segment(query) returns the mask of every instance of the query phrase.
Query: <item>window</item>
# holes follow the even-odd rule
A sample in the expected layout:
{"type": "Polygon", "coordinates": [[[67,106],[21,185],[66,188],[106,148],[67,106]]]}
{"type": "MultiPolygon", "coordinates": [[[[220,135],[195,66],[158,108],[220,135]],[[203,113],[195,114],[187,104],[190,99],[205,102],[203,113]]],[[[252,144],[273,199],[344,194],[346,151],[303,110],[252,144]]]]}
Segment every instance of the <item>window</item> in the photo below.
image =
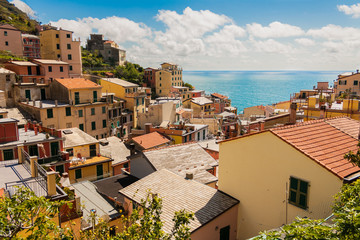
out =
{"type": "Polygon", "coordinates": [[[75,178],[78,179],[82,178],[82,173],[81,169],[76,169],[75,172],[75,178]]]}
{"type": "Polygon", "coordinates": [[[106,128],[107,126],[107,122],[105,118],[103,121],[103,128],[106,128]]]}
{"type": "Polygon", "coordinates": [[[11,76],[10,75],[6,75],[6,80],[7,82],[11,80],[10,78],[11,76]]]}
{"type": "Polygon", "coordinates": [[[354,85],[358,85],[358,80],[355,80],[353,84],[354,85]]]}
{"type": "Polygon", "coordinates": [[[5,161],[8,160],[13,160],[14,158],[14,156],[13,149],[6,149],[8,150],[3,150],[4,159],[5,161]]]}
{"type": "Polygon", "coordinates": [[[91,108],[91,115],[95,115],[95,108],[91,108]]]}
{"type": "Polygon", "coordinates": [[[93,102],[97,102],[97,91],[93,91],[93,102]]]}
{"type": "Polygon", "coordinates": [[[220,229],[220,240],[229,240],[230,238],[230,225],[227,226],[220,229]]]}
{"type": "Polygon", "coordinates": [[[7,31],[4,31],[4,36],[8,36],[8,35],[7,31]]]}
{"type": "Polygon", "coordinates": [[[133,121],[133,117],[134,116],[130,115],[130,122],[133,121]]]}
{"type": "Polygon", "coordinates": [[[189,141],[193,140],[192,139],[192,135],[190,133],[189,135],[189,141]]]}
{"type": "Polygon", "coordinates": [[[96,122],[91,122],[92,130],[96,130],[96,122]]]}
{"type": "Polygon", "coordinates": [[[206,137],[206,132],[207,131],[203,130],[203,137],[204,141],[206,137]]]}
{"type": "Polygon", "coordinates": [[[71,123],[66,123],[66,128],[72,128],[72,123],[70,122],[71,123]]]}
{"type": "Polygon", "coordinates": [[[60,49],[60,44],[56,44],[56,49],[60,49]]]}
{"type": "Polygon", "coordinates": [[[60,72],[63,72],[63,66],[60,66],[60,72]]]}
{"type": "Polygon", "coordinates": [[[70,34],[66,34],[66,37],[69,38],[72,36],[70,34]]]}
{"type": "Polygon", "coordinates": [[[30,156],[38,156],[38,149],[37,145],[30,145],[28,148],[28,152],[30,156]]]}
{"type": "Polygon", "coordinates": [[[52,72],[52,66],[48,66],[48,72],[52,72]]]}
{"type": "Polygon", "coordinates": [[[187,136],[185,136],[184,139],[184,143],[188,142],[187,141],[187,136]]]}
{"type": "Polygon", "coordinates": [[[104,105],[102,108],[102,112],[103,114],[106,113],[106,107],[104,105]]]}
{"type": "Polygon", "coordinates": [[[84,124],[79,124],[79,129],[83,131],[84,131],[84,124]]]}
{"type": "Polygon", "coordinates": [[[69,153],[69,156],[73,156],[74,154],[73,148],[70,148],[68,149],[65,150],[69,153]]]}
{"type": "Polygon", "coordinates": [[[71,72],[73,69],[73,68],[70,64],[69,69],[71,72]]]}
{"type": "Polygon", "coordinates": [[[71,44],[67,44],[67,49],[71,49],[71,44]]]}
{"type": "Polygon", "coordinates": [[[59,38],[59,34],[56,34],[56,38],[59,38]]]}
{"type": "Polygon", "coordinates": [[[292,177],[290,177],[289,197],[289,203],[290,203],[298,207],[305,209],[307,208],[308,189],[309,183],[305,181],[292,177]]]}
{"type": "Polygon", "coordinates": [[[78,115],[79,117],[83,117],[83,110],[78,110],[78,115]]]}
{"type": "Polygon", "coordinates": [[[123,123],[126,123],[127,121],[127,117],[125,117],[127,116],[123,117],[123,123]]]}
{"type": "Polygon", "coordinates": [[[80,102],[79,92],[75,92],[74,95],[75,100],[75,104],[79,104],[80,102]]]}
{"type": "Polygon", "coordinates": [[[9,45],[7,40],[6,42],[5,40],[5,45],[8,46],[9,45]]]}
{"type": "Polygon", "coordinates": [[[58,171],[61,176],[64,172],[64,165],[59,165],[55,167],[55,170],[57,173],[58,171]]]}
{"type": "Polygon", "coordinates": [[[67,107],[65,108],[66,112],[66,116],[71,116],[71,107],[67,107]]]}
{"type": "Polygon", "coordinates": [[[136,102],[136,106],[140,105],[139,104],[139,99],[137,97],[136,102]]]}
{"type": "Polygon", "coordinates": [[[60,59],[61,55],[60,57],[60,54],[57,54],[57,58],[60,59]]]}
{"type": "Polygon", "coordinates": [[[68,60],[72,60],[72,55],[70,54],[68,54],[68,60]]]}
{"type": "Polygon", "coordinates": [[[47,118],[53,118],[53,109],[47,109],[47,118]]]}

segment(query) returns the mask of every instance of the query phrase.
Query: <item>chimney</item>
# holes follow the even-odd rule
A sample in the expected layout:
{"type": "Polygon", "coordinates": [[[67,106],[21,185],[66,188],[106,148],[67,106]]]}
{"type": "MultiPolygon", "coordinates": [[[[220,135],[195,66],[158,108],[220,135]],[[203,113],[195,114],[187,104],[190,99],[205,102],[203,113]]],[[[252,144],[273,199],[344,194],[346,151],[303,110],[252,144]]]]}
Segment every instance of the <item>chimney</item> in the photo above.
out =
{"type": "Polygon", "coordinates": [[[186,173],[186,177],[184,177],[188,180],[192,180],[193,178],[193,173],[186,173]]]}
{"type": "Polygon", "coordinates": [[[25,132],[27,132],[28,128],[28,124],[25,124],[24,127],[25,132]]]}
{"type": "Polygon", "coordinates": [[[295,103],[291,103],[290,108],[290,115],[289,120],[290,124],[296,124],[296,116],[297,104],[295,103]]]}
{"type": "Polygon", "coordinates": [[[41,100],[39,106],[40,104],[40,108],[42,108],[43,107],[42,102],[41,100]]]}
{"type": "Polygon", "coordinates": [[[136,144],[132,143],[130,145],[130,156],[136,155],[135,154],[135,145],[136,144]]]}
{"type": "Polygon", "coordinates": [[[38,128],[34,126],[34,129],[35,135],[38,135],[38,128]]]}
{"type": "Polygon", "coordinates": [[[150,129],[152,128],[152,123],[145,123],[145,132],[146,134],[150,133],[150,129]]]}
{"type": "Polygon", "coordinates": [[[318,118],[322,119],[326,117],[325,116],[326,107],[327,106],[323,105],[321,106],[320,107],[320,117],[318,118]]]}
{"type": "Polygon", "coordinates": [[[55,107],[58,107],[58,100],[55,100],[55,107]]]}
{"type": "Polygon", "coordinates": [[[260,131],[264,131],[265,129],[265,121],[261,121],[260,124],[260,131]]]}

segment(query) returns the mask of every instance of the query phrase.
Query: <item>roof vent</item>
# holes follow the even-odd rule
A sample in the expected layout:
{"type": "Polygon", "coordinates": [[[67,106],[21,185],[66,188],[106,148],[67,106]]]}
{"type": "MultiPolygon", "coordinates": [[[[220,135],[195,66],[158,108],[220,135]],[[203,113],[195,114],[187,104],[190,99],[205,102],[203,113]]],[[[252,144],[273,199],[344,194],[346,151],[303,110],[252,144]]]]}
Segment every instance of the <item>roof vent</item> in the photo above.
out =
{"type": "Polygon", "coordinates": [[[105,146],[109,144],[109,141],[108,141],[104,139],[100,140],[99,143],[103,146],[105,146]]]}
{"type": "Polygon", "coordinates": [[[193,179],[193,173],[186,173],[186,179],[191,180],[193,179]]]}
{"type": "Polygon", "coordinates": [[[66,129],[62,131],[64,132],[62,133],[67,134],[72,134],[73,133],[70,129],[66,129]]]}

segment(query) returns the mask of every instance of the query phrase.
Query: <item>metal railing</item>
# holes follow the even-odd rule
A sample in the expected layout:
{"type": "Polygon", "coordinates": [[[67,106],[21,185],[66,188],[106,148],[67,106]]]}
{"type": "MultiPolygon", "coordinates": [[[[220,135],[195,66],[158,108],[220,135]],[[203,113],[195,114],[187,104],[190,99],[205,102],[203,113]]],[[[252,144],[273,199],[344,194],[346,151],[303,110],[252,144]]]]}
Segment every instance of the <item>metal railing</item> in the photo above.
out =
{"type": "Polygon", "coordinates": [[[14,159],[12,160],[8,160],[0,161],[0,167],[5,167],[13,165],[17,165],[18,163],[18,159],[14,159]]]}
{"type": "Polygon", "coordinates": [[[45,181],[40,181],[39,184],[42,185],[43,188],[47,190],[47,172],[41,165],[36,162],[35,161],[35,166],[37,169],[38,173],[38,177],[39,179],[41,178],[45,181]]]}
{"type": "Polygon", "coordinates": [[[22,149],[21,152],[22,150],[21,158],[22,156],[22,163],[25,169],[30,173],[31,173],[30,162],[30,156],[27,152],[22,149]]]}
{"type": "Polygon", "coordinates": [[[24,180],[11,182],[5,183],[5,187],[8,192],[9,192],[10,196],[10,197],[14,195],[19,187],[26,187],[33,191],[37,196],[47,196],[48,194],[47,187],[45,189],[44,186],[47,186],[47,182],[46,179],[42,178],[43,177],[39,177],[37,178],[33,178],[28,180],[24,180]]]}

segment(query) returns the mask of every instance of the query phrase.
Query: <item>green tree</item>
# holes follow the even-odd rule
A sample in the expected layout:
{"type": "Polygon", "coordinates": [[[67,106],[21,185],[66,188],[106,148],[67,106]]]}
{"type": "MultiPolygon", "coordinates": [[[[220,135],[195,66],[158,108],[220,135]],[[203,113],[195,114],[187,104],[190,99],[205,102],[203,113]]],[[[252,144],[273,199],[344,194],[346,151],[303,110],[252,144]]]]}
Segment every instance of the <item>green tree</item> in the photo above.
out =
{"type": "Polygon", "coordinates": [[[44,197],[37,197],[32,191],[27,188],[18,188],[15,194],[10,198],[5,196],[0,198],[0,239],[21,239],[19,233],[24,231],[27,235],[26,239],[48,239],[61,238],[66,236],[64,230],[60,229],[54,221],[51,220],[57,215],[60,206],[64,204],[64,201],[52,202],[44,197]]]}
{"type": "Polygon", "coordinates": [[[189,83],[184,83],[184,86],[189,88],[189,90],[194,90],[194,87],[189,83]]]}

